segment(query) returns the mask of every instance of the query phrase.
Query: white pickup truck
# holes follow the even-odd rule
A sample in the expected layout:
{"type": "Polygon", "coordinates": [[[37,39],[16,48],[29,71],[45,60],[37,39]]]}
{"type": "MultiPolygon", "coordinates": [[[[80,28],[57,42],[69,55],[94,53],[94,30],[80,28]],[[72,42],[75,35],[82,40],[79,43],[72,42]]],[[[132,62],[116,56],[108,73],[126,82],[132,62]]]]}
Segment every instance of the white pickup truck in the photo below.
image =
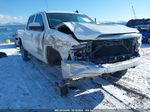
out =
{"type": "Polygon", "coordinates": [[[22,57],[25,61],[29,60],[28,54],[30,54],[43,62],[52,66],[57,65],[61,65],[62,71],[62,75],[64,80],[76,78],[77,79],[87,77],[93,77],[109,73],[113,73],[117,75],[117,73],[121,74],[125,74],[127,69],[135,67],[139,64],[140,56],[139,52],[141,43],[141,34],[139,34],[138,30],[121,25],[100,25],[95,23],[92,19],[87,16],[83,14],[76,13],[70,12],[51,12],[45,11],[47,12],[42,12],[34,14],[29,17],[27,25],[25,30],[20,38],[20,44],[22,57]]]}

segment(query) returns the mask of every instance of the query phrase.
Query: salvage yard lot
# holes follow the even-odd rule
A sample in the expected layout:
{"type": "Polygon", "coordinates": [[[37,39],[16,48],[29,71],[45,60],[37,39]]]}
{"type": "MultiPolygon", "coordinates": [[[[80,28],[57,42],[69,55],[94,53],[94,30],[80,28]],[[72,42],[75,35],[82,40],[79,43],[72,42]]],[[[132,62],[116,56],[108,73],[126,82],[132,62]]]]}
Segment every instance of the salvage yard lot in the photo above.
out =
{"type": "Polygon", "coordinates": [[[145,94],[149,98],[142,98],[139,96],[119,88],[112,84],[104,80],[100,80],[102,84],[103,88],[99,87],[89,80],[80,82],[75,84],[78,88],[78,90],[70,90],[67,96],[62,97],[58,95],[54,88],[54,83],[57,79],[57,75],[61,74],[59,67],[50,67],[40,62],[33,58],[32,61],[26,62],[23,61],[19,52],[19,49],[16,49],[13,44],[9,45],[0,45],[0,52],[7,52],[8,57],[0,59],[0,108],[5,109],[9,108],[14,109],[26,108],[27,109],[57,109],[98,109],[138,109],[136,108],[143,109],[150,109],[150,51],[150,45],[146,44],[142,45],[141,54],[142,54],[141,63],[138,67],[128,70],[127,74],[121,78],[118,82],[121,81],[127,82],[130,85],[135,89],[140,89],[141,94],[145,94]]]}

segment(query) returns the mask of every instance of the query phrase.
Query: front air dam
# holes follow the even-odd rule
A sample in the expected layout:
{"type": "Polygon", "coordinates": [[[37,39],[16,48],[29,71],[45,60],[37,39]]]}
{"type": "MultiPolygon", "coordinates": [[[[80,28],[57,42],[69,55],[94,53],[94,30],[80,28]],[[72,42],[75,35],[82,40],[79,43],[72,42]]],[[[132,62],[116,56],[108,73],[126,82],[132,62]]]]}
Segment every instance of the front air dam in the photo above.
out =
{"type": "Polygon", "coordinates": [[[65,79],[71,79],[75,78],[80,79],[78,78],[92,77],[99,76],[106,73],[113,73],[119,71],[120,71],[134,67],[140,64],[140,57],[135,57],[137,58],[130,59],[125,61],[119,62],[108,64],[102,64],[96,65],[92,63],[83,61],[62,61],[61,64],[62,72],[64,80],[65,79]]]}

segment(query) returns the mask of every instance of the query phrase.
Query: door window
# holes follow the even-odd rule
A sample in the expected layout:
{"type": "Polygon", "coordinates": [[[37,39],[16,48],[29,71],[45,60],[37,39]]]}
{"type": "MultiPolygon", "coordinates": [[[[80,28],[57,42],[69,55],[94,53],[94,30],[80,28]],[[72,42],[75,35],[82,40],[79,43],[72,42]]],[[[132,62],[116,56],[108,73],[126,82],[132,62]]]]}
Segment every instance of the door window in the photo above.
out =
{"type": "Polygon", "coordinates": [[[32,23],[35,17],[35,15],[31,16],[30,16],[28,20],[26,29],[30,30],[29,29],[29,24],[32,23]]]}
{"type": "Polygon", "coordinates": [[[42,15],[40,14],[39,13],[36,17],[35,22],[37,22],[42,26],[44,26],[43,19],[42,20],[42,15]]]}
{"type": "Polygon", "coordinates": [[[37,15],[35,19],[35,23],[39,23],[40,25],[41,26],[36,28],[33,30],[42,31],[44,30],[44,24],[43,19],[41,14],[37,14],[37,15]]]}

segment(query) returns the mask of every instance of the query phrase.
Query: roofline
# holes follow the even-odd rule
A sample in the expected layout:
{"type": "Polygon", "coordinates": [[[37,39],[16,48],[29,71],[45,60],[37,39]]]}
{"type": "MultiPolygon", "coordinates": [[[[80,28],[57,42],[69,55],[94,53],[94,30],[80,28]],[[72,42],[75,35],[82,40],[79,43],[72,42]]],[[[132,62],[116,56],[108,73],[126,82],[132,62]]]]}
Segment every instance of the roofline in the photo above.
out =
{"type": "Polygon", "coordinates": [[[78,13],[69,11],[43,11],[46,13],[63,13],[76,14],[80,14],[82,13],[78,13]]]}
{"type": "Polygon", "coordinates": [[[74,13],[76,12],[66,11],[44,11],[47,13],[74,13]]]}
{"type": "Polygon", "coordinates": [[[42,12],[38,12],[30,15],[31,16],[41,13],[60,13],[73,14],[78,14],[85,15],[83,14],[74,12],[66,11],[40,11],[42,12]]]}

